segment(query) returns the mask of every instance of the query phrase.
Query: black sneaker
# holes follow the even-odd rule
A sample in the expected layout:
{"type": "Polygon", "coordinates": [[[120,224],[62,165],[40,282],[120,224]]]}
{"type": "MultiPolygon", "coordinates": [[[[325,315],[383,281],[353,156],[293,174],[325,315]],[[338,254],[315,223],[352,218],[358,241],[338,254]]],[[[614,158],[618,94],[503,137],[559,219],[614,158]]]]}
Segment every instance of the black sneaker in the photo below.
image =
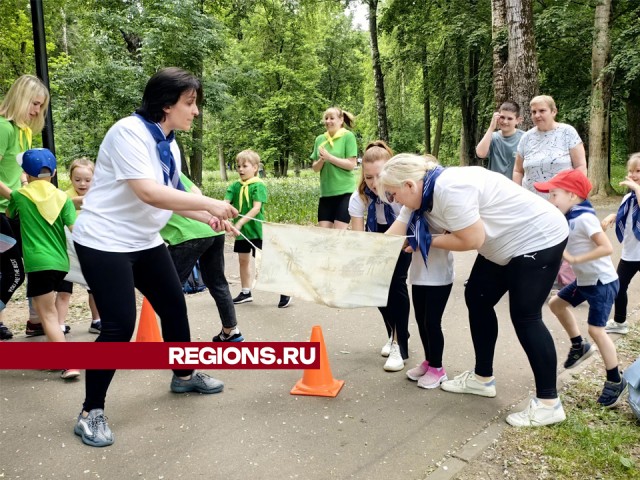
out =
{"type": "Polygon", "coordinates": [[[71,330],[70,326],[66,325],[64,325],[64,329],[63,331],[64,335],[67,335],[71,330]]]}
{"type": "Polygon", "coordinates": [[[617,383],[609,381],[605,381],[604,387],[602,393],[598,399],[597,403],[607,408],[612,408],[618,405],[624,394],[627,390],[627,381],[623,378],[621,378],[621,382],[617,383]]]}
{"type": "Polygon", "coordinates": [[[235,304],[239,304],[246,303],[254,301],[253,300],[251,293],[252,292],[246,293],[241,292],[238,296],[233,299],[233,303],[235,304]]]}
{"type": "Polygon", "coordinates": [[[286,308],[290,305],[292,301],[292,297],[283,295],[281,295],[280,298],[280,300],[278,304],[278,308],[286,308]]]}
{"type": "Polygon", "coordinates": [[[4,324],[0,323],[0,340],[8,340],[12,338],[13,338],[13,334],[4,324]]]}
{"type": "Polygon", "coordinates": [[[577,366],[589,357],[595,352],[595,348],[588,342],[585,341],[580,347],[576,348],[571,348],[566,361],[565,360],[564,367],[567,369],[573,368],[577,366]]]}
{"type": "Polygon", "coordinates": [[[212,340],[214,342],[241,342],[245,340],[238,328],[234,328],[229,334],[226,334],[223,328],[218,335],[214,336],[212,340]]]}
{"type": "Polygon", "coordinates": [[[27,321],[25,330],[26,336],[32,337],[35,336],[40,336],[45,335],[44,329],[41,323],[33,323],[29,321],[27,321]]]}
{"type": "Polygon", "coordinates": [[[102,321],[98,320],[96,321],[92,321],[92,322],[88,330],[89,333],[98,334],[102,333],[101,332],[101,322],[102,321]]]}

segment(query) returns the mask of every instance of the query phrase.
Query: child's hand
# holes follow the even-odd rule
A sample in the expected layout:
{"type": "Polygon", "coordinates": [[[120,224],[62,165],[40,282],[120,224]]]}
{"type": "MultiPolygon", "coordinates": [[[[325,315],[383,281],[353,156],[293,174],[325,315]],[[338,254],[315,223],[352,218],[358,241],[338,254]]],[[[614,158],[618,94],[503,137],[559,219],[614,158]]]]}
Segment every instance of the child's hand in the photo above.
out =
{"type": "Polygon", "coordinates": [[[499,120],[501,115],[500,112],[495,112],[492,117],[491,123],[490,124],[490,128],[494,130],[497,130],[498,128],[498,120],[499,120]]]}
{"type": "Polygon", "coordinates": [[[605,231],[611,226],[615,223],[616,215],[617,214],[610,214],[602,220],[601,225],[602,229],[605,231]]]}
{"type": "Polygon", "coordinates": [[[563,258],[568,264],[573,265],[577,263],[578,263],[576,257],[570,254],[566,251],[564,252],[563,253],[563,258]]]}
{"type": "Polygon", "coordinates": [[[620,186],[625,186],[636,193],[636,195],[640,194],[640,185],[633,180],[630,175],[627,175],[624,180],[619,183],[620,186]]]}

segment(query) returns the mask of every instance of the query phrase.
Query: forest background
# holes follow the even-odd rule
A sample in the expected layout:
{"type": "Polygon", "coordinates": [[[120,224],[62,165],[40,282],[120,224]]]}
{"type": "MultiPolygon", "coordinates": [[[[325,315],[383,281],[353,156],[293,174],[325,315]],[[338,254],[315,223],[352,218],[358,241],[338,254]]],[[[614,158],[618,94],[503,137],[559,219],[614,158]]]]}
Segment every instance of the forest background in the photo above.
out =
{"type": "MultiPolygon", "coordinates": [[[[527,101],[539,92],[553,96],[558,104],[558,120],[575,126],[585,143],[595,196],[612,194],[610,168],[623,166],[630,152],[640,151],[640,3],[633,0],[45,0],[44,9],[57,157],[65,165],[82,154],[94,158],[109,126],[138,107],[146,79],[162,66],[180,66],[203,79],[205,98],[193,130],[178,136],[190,176],[201,185],[204,170],[218,170],[226,180],[225,164],[244,148],[257,149],[270,173],[281,177],[308,167],[314,137],[324,131],[320,117],[328,106],[337,105],[357,115],[356,132],[361,150],[373,138],[387,139],[396,152],[432,152],[446,165],[482,164],[473,152],[499,102],[512,98],[524,107],[526,129],[531,126],[527,101]],[[364,27],[356,23],[347,7],[365,9],[364,27]]],[[[30,0],[1,0],[0,9],[0,98],[18,75],[35,72],[30,0]]]]}

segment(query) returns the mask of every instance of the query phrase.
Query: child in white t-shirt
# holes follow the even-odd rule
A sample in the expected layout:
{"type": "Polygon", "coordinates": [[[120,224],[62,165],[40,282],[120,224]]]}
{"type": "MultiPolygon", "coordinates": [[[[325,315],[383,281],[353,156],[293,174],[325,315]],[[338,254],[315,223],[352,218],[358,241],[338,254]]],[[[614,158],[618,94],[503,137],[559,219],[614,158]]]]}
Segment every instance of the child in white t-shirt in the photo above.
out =
{"type": "Polygon", "coordinates": [[[617,271],[620,283],[620,288],[614,304],[614,317],[608,321],[605,330],[609,333],[627,334],[629,330],[628,324],[626,323],[628,299],[627,292],[630,283],[635,274],[640,272],[640,207],[638,203],[640,196],[640,152],[631,155],[627,164],[628,176],[619,184],[629,188],[630,192],[624,197],[617,213],[607,216],[602,222],[602,226],[605,230],[615,223],[616,235],[618,239],[622,244],[622,251],[620,260],[618,264],[617,271]]]}
{"type": "Polygon", "coordinates": [[[619,280],[610,257],[613,249],[610,242],[603,230],[593,208],[587,198],[592,186],[586,176],[580,170],[564,170],[547,182],[537,182],[533,185],[538,191],[549,194],[549,201],[564,213],[569,223],[570,231],[564,258],[573,268],[576,274],[576,280],[559,291],[549,302],[550,309],[556,316],[571,339],[572,345],[564,365],[568,369],[577,366],[595,351],[591,344],[582,338],[575,317],[569,308],[577,306],[585,301],[589,302],[588,331],[600,350],[606,369],[606,379],[603,391],[597,401],[601,405],[608,408],[616,406],[627,389],[626,381],[621,377],[618,367],[618,360],[615,346],[605,331],[607,320],[619,288],[619,280]]]}

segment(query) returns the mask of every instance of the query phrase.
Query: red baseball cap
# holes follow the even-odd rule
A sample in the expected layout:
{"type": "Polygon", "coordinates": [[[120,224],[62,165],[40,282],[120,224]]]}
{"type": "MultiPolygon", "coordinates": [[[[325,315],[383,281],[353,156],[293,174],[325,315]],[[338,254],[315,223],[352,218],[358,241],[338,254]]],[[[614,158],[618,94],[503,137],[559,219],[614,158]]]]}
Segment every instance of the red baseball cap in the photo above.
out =
{"type": "Polygon", "coordinates": [[[563,171],[557,174],[547,182],[534,182],[534,188],[539,191],[545,193],[549,192],[552,189],[559,188],[575,194],[586,200],[592,188],[592,185],[588,178],[579,170],[572,169],[563,171]]]}

